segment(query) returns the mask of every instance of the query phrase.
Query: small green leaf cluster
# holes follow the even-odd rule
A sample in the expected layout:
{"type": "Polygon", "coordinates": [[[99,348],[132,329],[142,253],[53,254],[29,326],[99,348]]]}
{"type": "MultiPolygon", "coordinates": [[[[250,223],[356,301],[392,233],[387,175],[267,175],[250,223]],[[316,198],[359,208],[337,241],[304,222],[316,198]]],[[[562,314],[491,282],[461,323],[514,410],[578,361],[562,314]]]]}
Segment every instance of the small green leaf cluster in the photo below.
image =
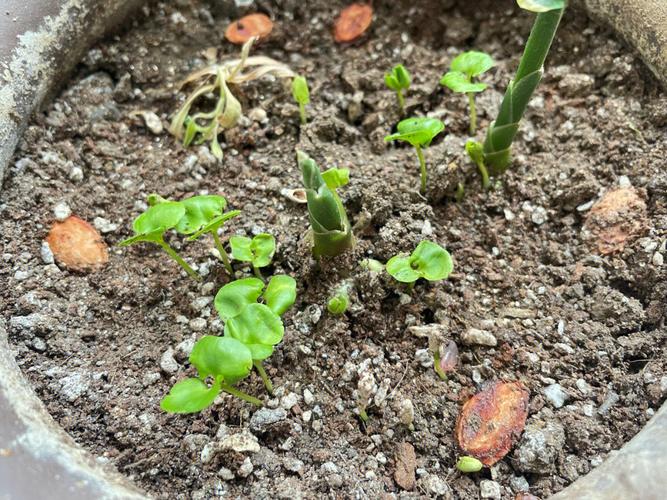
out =
{"type": "Polygon", "coordinates": [[[310,103],[310,96],[308,84],[306,78],[302,76],[296,76],[292,81],[292,96],[299,106],[301,123],[304,124],[307,122],[307,118],[305,106],[310,103]]]}
{"type": "Polygon", "coordinates": [[[266,233],[262,233],[253,237],[252,239],[244,236],[232,236],[230,239],[231,252],[233,259],[250,263],[255,274],[261,278],[259,269],[269,265],[274,255],[276,246],[275,239],[272,235],[266,233]]]}
{"type": "Polygon", "coordinates": [[[429,241],[421,241],[410,255],[406,254],[400,254],[393,257],[387,262],[386,267],[387,272],[399,282],[408,283],[415,283],[418,279],[423,278],[429,281],[439,281],[447,278],[453,269],[453,263],[450,255],[446,250],[436,243],[429,241]]]}
{"type": "Polygon", "coordinates": [[[473,457],[469,456],[461,456],[458,460],[456,464],[457,469],[465,473],[470,473],[479,472],[483,467],[483,463],[477,459],[473,457]]]}
{"type": "Polygon", "coordinates": [[[348,309],[350,300],[349,295],[350,283],[344,283],[336,289],[333,295],[328,300],[327,305],[327,309],[331,314],[336,315],[341,315],[345,313],[348,309]]]}
{"type": "Polygon", "coordinates": [[[284,328],[281,317],[293,304],[296,298],[296,281],[288,275],[275,275],[266,286],[263,281],[253,277],[236,280],[222,287],[215,296],[215,307],[225,324],[223,337],[205,336],[196,343],[190,356],[190,362],[197,370],[199,376],[180,381],[173,386],[170,392],[161,402],[161,406],[165,411],[173,413],[197,413],[210,405],[222,390],[255,405],[261,405],[261,401],[234,388],[235,384],[249,375],[254,365],[270,393],[273,389],[261,362],[272,354],[275,346],[283,340],[284,328]]]}
{"type": "Polygon", "coordinates": [[[236,210],[225,212],[227,202],[223,196],[215,195],[207,195],[195,196],[179,201],[169,201],[156,194],[151,194],[148,198],[149,208],[132,222],[135,235],[119,243],[121,247],[143,242],[158,244],[168,254],[182,266],[190,276],[199,279],[197,274],[164,239],[166,232],[174,229],[178,234],[188,236],[188,241],[192,241],[207,233],[212,235],[227,269],[231,272],[226,252],[220,243],[218,231],[228,220],[239,215],[240,211],[236,210]]]}
{"type": "Polygon", "coordinates": [[[414,117],[400,121],[397,126],[397,133],[392,134],[385,137],[385,141],[402,141],[411,144],[415,149],[419,160],[421,176],[421,192],[426,193],[427,177],[427,171],[422,149],[429,146],[435,137],[443,131],[445,127],[444,123],[440,120],[428,117],[414,117]]]}
{"type": "Polygon", "coordinates": [[[402,64],[398,64],[392,68],[390,73],[385,74],[385,83],[388,88],[396,92],[399,107],[401,114],[403,114],[405,104],[403,91],[408,91],[411,83],[411,76],[407,69],[402,64]]]}

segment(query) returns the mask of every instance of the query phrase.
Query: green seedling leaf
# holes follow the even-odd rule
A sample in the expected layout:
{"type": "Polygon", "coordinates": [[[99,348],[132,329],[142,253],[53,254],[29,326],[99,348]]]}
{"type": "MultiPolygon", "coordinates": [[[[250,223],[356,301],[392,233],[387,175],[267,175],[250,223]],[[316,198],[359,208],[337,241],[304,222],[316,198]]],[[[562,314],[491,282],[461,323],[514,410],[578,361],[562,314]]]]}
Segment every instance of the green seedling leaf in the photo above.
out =
{"type": "Polygon", "coordinates": [[[450,68],[453,72],[460,72],[470,77],[476,77],[486,72],[493,67],[495,63],[492,57],[485,53],[477,51],[469,51],[461,54],[452,61],[450,68]]]}
{"type": "Polygon", "coordinates": [[[142,241],[155,243],[162,242],[163,234],[168,230],[176,226],[185,213],[185,208],[183,204],[179,202],[163,202],[150,207],[142,214],[137,217],[133,223],[134,236],[119,243],[119,246],[125,246],[142,241]]]}
{"type": "Polygon", "coordinates": [[[538,13],[548,12],[553,10],[562,9],[566,8],[566,0],[517,0],[517,4],[518,4],[520,8],[533,12],[538,13]]]}
{"type": "Polygon", "coordinates": [[[296,297],[296,282],[292,277],[285,275],[275,275],[270,280],[263,297],[265,304],[275,313],[279,316],[283,314],[294,304],[296,297]]]}
{"type": "Polygon", "coordinates": [[[398,123],[397,128],[398,132],[394,134],[385,137],[385,141],[389,141],[398,140],[410,143],[414,147],[419,146],[424,147],[429,146],[433,139],[444,130],[445,126],[443,122],[435,118],[423,117],[405,119],[398,123]]]}
{"type": "Polygon", "coordinates": [[[275,238],[269,234],[263,233],[255,236],[251,239],[243,236],[233,236],[229,239],[232,250],[232,257],[237,260],[251,263],[254,268],[266,267],[270,264],[275,252],[275,238]]]}
{"type": "Polygon", "coordinates": [[[383,272],[385,268],[385,264],[375,259],[367,258],[360,261],[361,267],[370,271],[377,273],[383,272]]]}
{"type": "Polygon", "coordinates": [[[349,303],[349,295],[345,292],[339,292],[329,299],[327,303],[327,309],[331,314],[336,315],[341,315],[345,313],[348,307],[349,303]]]}
{"type": "Polygon", "coordinates": [[[456,71],[450,71],[444,75],[440,81],[440,84],[455,92],[464,93],[478,93],[484,91],[487,87],[487,85],[483,83],[471,83],[469,76],[462,72],[456,71]]]}
{"type": "Polygon", "coordinates": [[[295,101],[300,104],[304,105],[310,103],[309,89],[306,78],[302,76],[296,76],[292,81],[292,94],[295,101]]]}
{"type": "Polygon", "coordinates": [[[350,178],[350,174],[349,169],[330,168],[321,174],[323,179],[325,183],[330,189],[334,190],[349,184],[350,178]]]}
{"type": "Polygon", "coordinates": [[[198,231],[213,219],[222,215],[226,206],[226,201],[224,197],[216,195],[204,195],[200,196],[194,196],[181,201],[185,208],[185,214],[176,227],[178,233],[189,235],[198,231]]]}
{"type": "Polygon", "coordinates": [[[234,281],[223,286],[216,295],[214,303],[215,307],[223,321],[227,321],[232,318],[239,315],[244,308],[248,305],[256,302],[262,293],[265,284],[259,278],[245,278],[234,281]]]}
{"type": "Polygon", "coordinates": [[[436,281],[444,279],[450,274],[453,268],[453,264],[450,255],[446,250],[435,243],[428,241],[421,241],[411,255],[400,254],[391,258],[387,263],[386,268],[388,273],[394,277],[397,281],[407,283],[412,283],[420,278],[424,278],[430,281],[436,281]]]}
{"type": "Polygon", "coordinates": [[[279,316],[266,305],[255,303],[245,307],[240,314],[227,321],[225,325],[225,335],[236,339],[245,344],[251,350],[253,360],[264,360],[273,353],[273,346],[281,342],[284,334],[284,327],[279,316]]]}
{"type": "Polygon", "coordinates": [[[456,466],[460,471],[466,473],[470,473],[479,472],[483,467],[483,463],[477,459],[473,457],[469,456],[462,456],[457,460],[456,466]]]}
{"type": "Polygon", "coordinates": [[[400,63],[392,68],[392,72],[385,74],[385,82],[388,88],[395,91],[405,90],[409,89],[411,82],[411,76],[407,69],[400,63]]]}
{"type": "Polygon", "coordinates": [[[215,231],[227,221],[241,214],[241,210],[233,210],[235,211],[230,211],[216,217],[210,220],[209,223],[201,227],[201,229],[196,232],[189,237],[188,240],[191,241],[198,239],[202,235],[207,233],[211,233],[215,231]]]}
{"type": "Polygon", "coordinates": [[[203,336],[195,345],[189,358],[191,364],[196,367],[200,379],[205,380],[209,375],[217,379],[221,376],[225,383],[231,385],[244,378],[248,375],[253,365],[251,352],[245,344],[231,337],[203,336]]]}
{"type": "Polygon", "coordinates": [[[206,383],[197,378],[188,378],[176,383],[171,389],[168,395],[162,399],[160,406],[165,412],[183,414],[199,412],[212,404],[215,399],[220,392],[220,383],[216,381],[210,388],[206,383]]]}

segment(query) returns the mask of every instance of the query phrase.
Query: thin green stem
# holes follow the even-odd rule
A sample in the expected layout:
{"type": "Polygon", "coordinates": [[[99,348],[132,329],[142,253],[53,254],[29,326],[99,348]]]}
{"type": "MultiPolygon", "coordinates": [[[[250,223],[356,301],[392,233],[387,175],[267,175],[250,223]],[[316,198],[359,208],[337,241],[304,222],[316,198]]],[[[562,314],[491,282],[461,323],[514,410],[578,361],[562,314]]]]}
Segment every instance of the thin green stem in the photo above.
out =
{"type": "Polygon", "coordinates": [[[253,360],[253,364],[263,381],[268,393],[273,396],[273,386],[271,381],[266,373],[262,363],[260,360],[253,360]]]}
{"type": "Polygon", "coordinates": [[[222,384],[220,389],[245,401],[257,406],[263,406],[262,401],[256,398],[234,388],[226,384],[222,384]]]}
{"type": "Polygon", "coordinates": [[[420,165],[421,181],[421,193],[424,194],[426,193],[427,177],[427,173],[425,161],[421,147],[422,146],[416,145],[415,147],[418,157],[420,165]]]}
{"type": "Polygon", "coordinates": [[[463,199],[465,195],[465,185],[460,182],[457,184],[457,188],[455,198],[457,202],[461,202],[463,199]]]}
{"type": "Polygon", "coordinates": [[[256,277],[262,280],[264,279],[259,268],[253,265],[253,267],[252,265],[253,271],[256,277]]]}
{"type": "Polygon", "coordinates": [[[405,112],[405,100],[401,89],[400,88],[397,92],[397,98],[400,111],[400,113],[402,116],[405,112]]]}
{"type": "Polygon", "coordinates": [[[169,256],[173,259],[193,278],[197,280],[201,280],[201,278],[169,244],[163,241],[157,242],[169,256]]]}
{"type": "Polygon", "coordinates": [[[414,289],[416,281],[414,281],[407,284],[407,290],[408,294],[411,294],[414,289]]]}
{"type": "Polygon", "coordinates": [[[479,162],[477,165],[480,175],[482,179],[482,186],[484,190],[485,190],[489,189],[490,185],[490,180],[488,171],[483,161],[479,162]]]}
{"type": "Polygon", "coordinates": [[[233,273],[233,269],[232,269],[228,254],[225,250],[217,233],[217,229],[212,231],[212,233],[215,245],[219,253],[221,259],[227,271],[230,275],[233,273]]]}
{"type": "Polygon", "coordinates": [[[359,416],[364,423],[366,423],[369,419],[369,418],[365,410],[365,408],[361,408],[360,406],[359,411],[359,416]]]}
{"type": "Polygon", "coordinates": [[[476,133],[477,125],[477,116],[475,98],[475,93],[470,92],[466,95],[468,96],[470,115],[470,134],[473,135],[476,133]]]}
{"type": "Polygon", "coordinates": [[[442,369],[440,365],[440,357],[439,352],[435,352],[433,356],[434,360],[434,369],[435,371],[441,379],[446,381],[448,378],[444,371],[442,369]]]}
{"type": "Polygon", "coordinates": [[[302,125],[307,123],[307,117],[306,113],[305,104],[299,103],[300,120],[302,125]]]}

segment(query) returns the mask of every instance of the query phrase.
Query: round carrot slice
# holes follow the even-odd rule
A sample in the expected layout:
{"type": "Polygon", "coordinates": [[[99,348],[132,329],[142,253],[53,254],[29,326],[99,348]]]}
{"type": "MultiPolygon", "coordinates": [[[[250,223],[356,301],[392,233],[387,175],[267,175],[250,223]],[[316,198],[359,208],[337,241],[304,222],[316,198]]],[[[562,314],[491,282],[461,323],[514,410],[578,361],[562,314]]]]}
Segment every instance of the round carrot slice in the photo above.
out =
{"type": "Polygon", "coordinates": [[[355,3],[342,10],[334,25],[334,38],[336,42],[343,43],[350,42],[362,36],[371,24],[373,14],[373,10],[371,6],[366,4],[355,3]]]}
{"type": "Polygon", "coordinates": [[[235,44],[242,44],[246,42],[252,37],[264,38],[270,34],[273,27],[273,23],[269,17],[264,14],[258,13],[254,13],[243,17],[231,23],[227,28],[225,34],[226,39],[235,44]]]}

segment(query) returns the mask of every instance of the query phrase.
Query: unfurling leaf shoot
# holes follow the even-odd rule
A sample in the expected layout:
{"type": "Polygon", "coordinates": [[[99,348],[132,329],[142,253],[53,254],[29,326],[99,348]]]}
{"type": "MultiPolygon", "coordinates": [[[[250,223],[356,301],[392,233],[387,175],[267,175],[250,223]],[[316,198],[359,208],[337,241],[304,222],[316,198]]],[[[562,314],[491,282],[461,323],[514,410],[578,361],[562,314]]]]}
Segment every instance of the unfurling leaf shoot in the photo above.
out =
{"type": "Polygon", "coordinates": [[[301,124],[305,124],[307,121],[305,106],[310,103],[310,98],[309,89],[306,78],[302,76],[295,76],[292,82],[292,94],[299,107],[301,124]]]}
{"type": "Polygon", "coordinates": [[[270,264],[275,252],[275,239],[272,235],[265,233],[255,235],[252,239],[244,236],[233,236],[229,239],[232,251],[232,257],[237,260],[251,263],[254,272],[257,277],[261,278],[260,268],[268,266],[270,264]]]}
{"type": "Polygon", "coordinates": [[[453,263],[451,257],[447,251],[438,244],[428,241],[421,241],[410,255],[404,254],[400,254],[391,258],[386,265],[387,272],[399,282],[408,283],[412,284],[421,278],[427,279],[429,281],[438,281],[447,278],[453,269],[453,263]]]}
{"type": "Polygon", "coordinates": [[[396,93],[401,116],[404,114],[405,103],[404,94],[403,92],[409,89],[411,82],[411,76],[407,69],[402,64],[398,64],[392,68],[390,73],[385,74],[385,83],[388,88],[396,93]]]}

